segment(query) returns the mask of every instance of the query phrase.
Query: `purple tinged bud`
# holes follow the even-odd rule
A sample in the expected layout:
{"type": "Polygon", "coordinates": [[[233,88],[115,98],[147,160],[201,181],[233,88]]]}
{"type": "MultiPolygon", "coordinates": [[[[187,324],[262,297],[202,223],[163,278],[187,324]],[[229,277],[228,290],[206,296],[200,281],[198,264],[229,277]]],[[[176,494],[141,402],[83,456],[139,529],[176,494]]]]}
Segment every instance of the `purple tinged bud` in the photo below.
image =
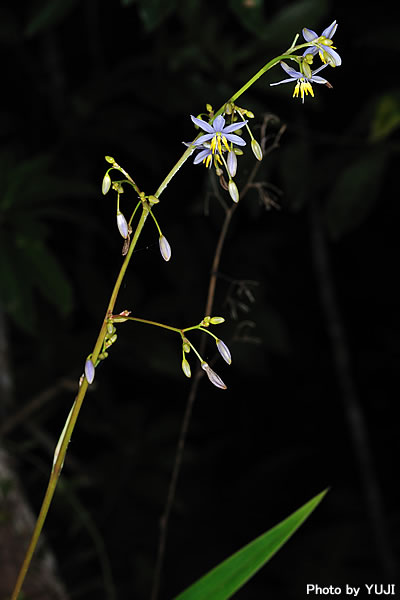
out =
{"type": "Polygon", "coordinates": [[[89,385],[93,382],[95,375],[95,368],[91,360],[89,359],[88,358],[85,364],[85,376],[88,382],[89,385]]]}
{"type": "Polygon", "coordinates": [[[126,220],[124,216],[121,212],[117,212],[117,223],[118,229],[122,237],[125,239],[127,238],[129,233],[128,229],[128,225],[126,220]]]}
{"type": "Polygon", "coordinates": [[[111,179],[108,173],[106,173],[103,179],[102,186],[102,191],[103,195],[106,195],[108,192],[111,186],[111,179]]]}
{"type": "Polygon", "coordinates": [[[227,165],[229,174],[232,178],[236,175],[237,169],[237,158],[236,153],[232,150],[228,153],[227,160],[227,165]]]}
{"type": "Polygon", "coordinates": [[[227,389],[227,387],[222,380],[209,366],[205,361],[201,365],[202,368],[206,373],[211,383],[217,387],[221,389],[227,389]]]}
{"type": "Polygon", "coordinates": [[[191,376],[191,371],[189,362],[184,358],[183,357],[182,364],[182,370],[186,377],[190,378],[191,376]]]}
{"type": "Polygon", "coordinates": [[[216,342],[217,348],[222,357],[225,361],[226,363],[230,365],[232,361],[231,354],[228,348],[224,342],[222,340],[218,339],[216,342]]]}
{"type": "Polygon", "coordinates": [[[162,256],[165,261],[169,261],[171,257],[171,249],[170,245],[167,240],[162,234],[159,239],[159,243],[160,251],[162,256]]]}
{"type": "Polygon", "coordinates": [[[263,155],[261,147],[259,143],[253,138],[251,142],[251,147],[254,154],[257,160],[261,161],[263,157],[263,155]]]}
{"type": "Polygon", "coordinates": [[[228,190],[232,200],[236,203],[239,201],[239,192],[237,187],[234,181],[231,179],[228,184],[228,190]]]}

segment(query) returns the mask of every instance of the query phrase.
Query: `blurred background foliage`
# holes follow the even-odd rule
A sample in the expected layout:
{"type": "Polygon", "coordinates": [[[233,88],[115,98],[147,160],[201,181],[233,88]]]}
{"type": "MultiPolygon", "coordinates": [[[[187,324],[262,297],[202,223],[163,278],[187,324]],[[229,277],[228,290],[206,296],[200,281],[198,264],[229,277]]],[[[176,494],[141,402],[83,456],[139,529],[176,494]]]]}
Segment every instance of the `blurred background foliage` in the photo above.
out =
{"type": "MultiPolygon", "coordinates": [[[[0,108],[0,308],[4,315],[14,389],[12,405],[2,404],[4,443],[15,457],[27,492],[36,510],[40,506],[53,449],[69,409],[85,358],[92,348],[121,260],[121,240],[115,225],[115,199],[100,195],[106,155],[114,156],[148,194],[154,191],[195,134],[189,116],[204,111],[207,101],[217,108],[269,59],[285,50],[304,25],[319,32],[337,18],[335,41],[344,66],[324,71],[335,89],[319,86],[304,105],[293,99],[291,86],[268,87],[285,76],[279,67],[265,75],[238,103],[257,114],[252,126],[257,137],[265,114],[269,115],[267,131],[271,145],[282,125],[286,128],[279,147],[266,157],[256,179],[262,186],[253,190],[236,212],[226,241],[214,310],[228,319],[217,331],[232,348],[233,364],[229,370],[218,361],[215,368],[230,388],[224,394],[203,381],[194,413],[171,522],[161,596],[168,599],[227,555],[281,519],[329,484],[333,489],[308,524],[238,598],[302,598],[306,583],[336,584],[384,581],[391,569],[376,547],[365,493],[333,361],[333,350],[320,299],[311,213],[317,207],[327,244],[332,279],[350,354],[353,380],[360,398],[390,534],[389,545],[395,553],[400,515],[395,466],[398,444],[393,393],[398,367],[399,295],[394,277],[398,235],[397,169],[400,116],[400,83],[384,71],[398,50],[399,24],[384,10],[323,0],[280,1],[138,0],[41,0],[0,6],[0,41],[5,72],[0,108]],[[29,414],[8,426],[9,420],[27,406],[29,414]]],[[[71,444],[63,481],[47,525],[47,537],[59,560],[61,576],[73,598],[149,598],[159,527],[189,384],[181,374],[179,340],[163,331],[129,323],[120,326],[118,342],[92,387],[71,444]]],[[[223,215],[207,171],[188,162],[164,193],[156,215],[172,247],[173,259],[166,266],[159,256],[157,232],[150,222],[140,241],[117,306],[141,317],[186,326],[202,319],[212,258],[223,215]]],[[[239,181],[245,182],[253,161],[250,151],[242,160],[239,181]]],[[[121,208],[128,213],[136,199],[126,192],[121,208]]]]}

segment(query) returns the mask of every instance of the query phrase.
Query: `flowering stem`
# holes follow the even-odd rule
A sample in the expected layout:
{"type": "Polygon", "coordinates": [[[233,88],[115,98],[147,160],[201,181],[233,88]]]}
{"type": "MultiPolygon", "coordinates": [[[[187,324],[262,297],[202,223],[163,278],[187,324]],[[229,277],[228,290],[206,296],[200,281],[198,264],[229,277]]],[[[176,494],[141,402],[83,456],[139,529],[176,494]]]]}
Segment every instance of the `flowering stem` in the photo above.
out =
{"type": "MultiPolygon", "coordinates": [[[[287,59],[293,59],[291,53],[304,46],[309,46],[309,44],[302,44],[301,46],[297,46],[289,49],[287,53],[276,57],[267,63],[241,88],[227,101],[230,102],[234,102],[246,91],[266,72],[282,60],[287,59]]],[[[190,156],[194,150],[193,144],[192,146],[188,147],[183,154],[162,182],[154,195],[158,198],[178,171],[190,156]]],[[[212,120],[210,122],[212,123],[215,118],[223,113],[227,103],[226,101],[215,113],[212,120]]],[[[199,133],[196,139],[203,133],[199,133]]]]}
{"type": "MultiPolygon", "coordinates": [[[[48,485],[34,530],[10,600],[17,600],[19,593],[21,589],[28,570],[53,498],[54,494],[63,465],[67,449],[84,399],[89,385],[85,377],[80,387],[66,424],[66,426],[57,445],[58,454],[55,458],[48,485]]],[[[130,245],[129,250],[122,265],[113,290],[107,309],[92,355],[92,362],[95,364],[103,345],[104,338],[107,331],[107,324],[110,314],[112,314],[121,285],[135,246],[145,223],[149,212],[148,208],[145,205],[130,245]]]]}
{"type": "MultiPolygon", "coordinates": [[[[84,377],[57,446],[52,469],[48,485],[34,530],[10,600],[17,600],[27,573],[58,483],[68,446],[82,405],[88,388],[88,380],[84,377]]],[[[102,349],[107,329],[107,324],[113,312],[120,288],[135,247],[150,211],[150,207],[146,203],[142,203],[142,213],[114,286],[101,328],[91,356],[94,366],[102,349]]],[[[241,88],[227,102],[234,102],[261,77],[264,73],[284,59],[291,59],[290,53],[303,46],[291,47],[286,54],[276,57],[270,61],[261,69],[241,88]]],[[[195,149],[192,144],[183,154],[162,182],[154,195],[157,199],[195,149]]],[[[113,168],[123,173],[140,197],[141,193],[137,185],[127,172],[116,163],[107,172],[113,168]]],[[[178,332],[182,335],[183,330],[138,318],[129,318],[137,321],[155,325],[178,332]]],[[[227,213],[226,224],[221,239],[224,239],[225,231],[234,209],[227,213]]],[[[215,284],[213,277],[210,287],[208,305],[212,297],[215,284]]],[[[226,103],[214,114],[213,120],[224,111],[226,103]]],[[[195,348],[190,344],[197,356],[202,360],[195,348]]],[[[192,389],[193,401],[197,387],[192,389]]],[[[196,379],[196,387],[200,378],[200,371],[196,379]]],[[[183,451],[185,429],[181,446],[183,451]]],[[[189,410],[186,419],[188,424],[190,416],[189,410]]],[[[172,497],[174,492],[174,484],[171,488],[172,497]]]]}

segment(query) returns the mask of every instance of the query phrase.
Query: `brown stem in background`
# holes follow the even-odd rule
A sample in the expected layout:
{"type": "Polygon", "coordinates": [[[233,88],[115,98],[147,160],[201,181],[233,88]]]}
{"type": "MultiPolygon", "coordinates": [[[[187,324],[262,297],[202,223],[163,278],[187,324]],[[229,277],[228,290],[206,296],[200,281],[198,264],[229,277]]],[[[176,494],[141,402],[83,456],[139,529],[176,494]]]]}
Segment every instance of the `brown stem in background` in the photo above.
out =
{"type": "MultiPolygon", "coordinates": [[[[189,393],[179,435],[175,457],[167,494],[165,506],[160,522],[160,529],[156,563],[151,594],[151,600],[157,600],[159,592],[162,570],[165,553],[170,514],[175,499],[176,489],[182,462],[185,445],[191,417],[200,382],[205,373],[199,365],[195,373],[189,393]]],[[[216,286],[223,248],[232,218],[239,204],[231,204],[229,208],[225,208],[225,216],[217,242],[212,264],[204,315],[212,315],[216,286]]],[[[279,146],[279,142],[285,130],[285,126],[281,127],[269,147],[265,150],[266,140],[266,130],[268,123],[273,119],[277,118],[273,115],[265,115],[261,130],[261,141],[264,157],[279,146]]],[[[246,183],[240,193],[241,202],[251,188],[261,163],[256,162],[246,183]]],[[[207,339],[203,336],[200,343],[200,354],[203,355],[207,339]]],[[[224,206],[222,199],[220,203],[224,206]]]]}
{"type": "Polygon", "coordinates": [[[366,498],[367,508],[375,540],[377,552],[385,575],[389,581],[394,581],[396,571],[394,558],[387,531],[384,515],[382,497],[373,462],[365,418],[351,370],[351,360],[343,324],[337,303],[332,272],[329,260],[328,251],[318,203],[315,199],[311,199],[309,206],[310,228],[312,252],[316,277],[319,290],[321,305],[331,346],[334,366],[348,424],[356,458],[366,498]]]}

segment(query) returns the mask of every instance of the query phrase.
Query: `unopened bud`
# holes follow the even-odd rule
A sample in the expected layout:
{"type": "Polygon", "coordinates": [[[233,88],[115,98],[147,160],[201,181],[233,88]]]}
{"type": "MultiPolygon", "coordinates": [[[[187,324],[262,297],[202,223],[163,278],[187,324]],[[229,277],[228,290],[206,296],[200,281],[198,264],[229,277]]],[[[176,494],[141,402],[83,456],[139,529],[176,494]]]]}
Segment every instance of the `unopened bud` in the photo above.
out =
{"type": "Polygon", "coordinates": [[[191,348],[189,342],[185,339],[183,342],[183,350],[185,353],[189,353],[191,348]]]}
{"type": "Polygon", "coordinates": [[[224,322],[226,320],[222,317],[216,316],[209,318],[210,323],[214,325],[216,324],[220,324],[224,322]]]}
{"type": "Polygon", "coordinates": [[[228,153],[227,160],[227,165],[229,174],[232,178],[236,175],[237,169],[237,157],[234,151],[232,150],[228,153]]]}
{"type": "Polygon", "coordinates": [[[257,140],[253,138],[251,142],[251,146],[253,153],[255,156],[257,160],[261,161],[263,157],[263,155],[261,147],[257,140]]]}
{"type": "Polygon", "coordinates": [[[95,368],[91,360],[87,358],[85,365],[85,376],[88,382],[89,385],[93,382],[95,375],[95,368]]]}
{"type": "Polygon", "coordinates": [[[102,191],[103,195],[106,195],[108,192],[111,186],[111,179],[108,173],[106,173],[103,179],[102,186],[102,191]]]}
{"type": "Polygon", "coordinates": [[[222,357],[225,361],[226,363],[230,365],[232,361],[231,354],[228,348],[224,342],[222,340],[218,339],[216,342],[217,348],[222,357]]]}
{"type": "Polygon", "coordinates": [[[123,214],[119,211],[117,213],[117,223],[118,229],[122,237],[125,239],[128,237],[128,233],[129,233],[128,229],[128,225],[126,220],[123,214]]]}
{"type": "Polygon", "coordinates": [[[232,200],[236,203],[239,201],[239,192],[237,187],[234,181],[231,179],[228,184],[228,190],[232,200]]]}
{"type": "Polygon", "coordinates": [[[202,362],[201,365],[202,368],[206,373],[211,383],[217,387],[221,389],[227,389],[227,387],[222,380],[209,366],[206,362],[202,362]]]}
{"type": "Polygon", "coordinates": [[[162,256],[165,261],[169,261],[171,257],[171,249],[170,245],[167,240],[162,234],[159,239],[159,245],[160,251],[162,256]]]}
{"type": "Polygon", "coordinates": [[[191,376],[191,371],[189,362],[184,358],[183,357],[182,364],[182,369],[186,377],[190,378],[191,376]]]}
{"type": "Polygon", "coordinates": [[[115,161],[113,157],[109,156],[105,156],[105,160],[109,163],[111,164],[115,164],[115,161]]]}

